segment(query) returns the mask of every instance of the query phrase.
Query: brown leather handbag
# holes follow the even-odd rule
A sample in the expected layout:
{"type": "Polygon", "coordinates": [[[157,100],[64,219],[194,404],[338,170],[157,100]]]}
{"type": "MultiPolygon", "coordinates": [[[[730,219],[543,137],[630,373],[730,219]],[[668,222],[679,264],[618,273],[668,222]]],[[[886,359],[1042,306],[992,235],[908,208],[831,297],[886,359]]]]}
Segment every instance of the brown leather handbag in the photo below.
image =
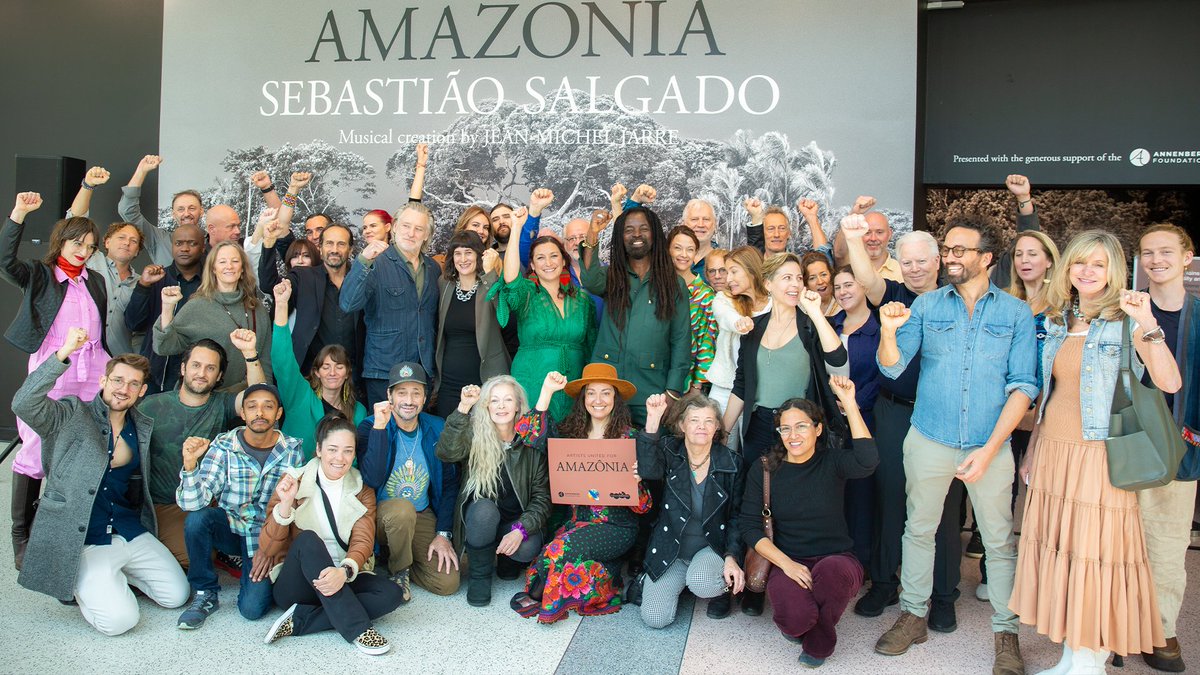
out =
{"type": "MultiPolygon", "coordinates": [[[[768,576],[772,566],[771,562],[757,552],[754,548],[750,546],[745,554],[744,567],[746,588],[752,592],[760,593],[765,591],[768,576]]],[[[763,470],[763,505],[762,514],[764,531],[767,538],[773,542],[773,519],[770,508],[770,475],[767,469],[767,460],[765,456],[761,458],[763,470]]]]}

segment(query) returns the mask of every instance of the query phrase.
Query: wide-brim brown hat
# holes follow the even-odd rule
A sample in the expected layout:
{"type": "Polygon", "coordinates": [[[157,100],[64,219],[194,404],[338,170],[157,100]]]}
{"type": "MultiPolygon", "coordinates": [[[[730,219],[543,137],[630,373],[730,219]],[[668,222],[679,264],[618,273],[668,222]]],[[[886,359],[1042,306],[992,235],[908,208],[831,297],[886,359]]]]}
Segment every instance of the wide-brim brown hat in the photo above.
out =
{"type": "Polygon", "coordinates": [[[619,378],[616,370],[612,365],[605,363],[591,363],[584,367],[581,378],[568,382],[564,389],[565,393],[573,398],[578,396],[581,391],[590,383],[604,383],[613,386],[624,400],[629,401],[637,394],[637,388],[633,383],[619,378]]]}

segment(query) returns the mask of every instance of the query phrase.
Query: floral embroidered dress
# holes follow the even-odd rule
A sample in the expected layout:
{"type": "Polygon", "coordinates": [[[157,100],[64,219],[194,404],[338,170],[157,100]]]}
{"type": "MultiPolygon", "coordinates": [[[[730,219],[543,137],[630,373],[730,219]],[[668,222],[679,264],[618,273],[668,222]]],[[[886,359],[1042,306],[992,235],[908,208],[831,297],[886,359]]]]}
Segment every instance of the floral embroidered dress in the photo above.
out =
{"type": "Polygon", "coordinates": [[[697,275],[688,285],[690,298],[689,313],[691,332],[691,348],[693,364],[688,376],[687,385],[689,389],[707,381],[707,372],[714,359],[716,338],[720,329],[713,313],[714,290],[697,275]]]}
{"type": "MultiPolygon", "coordinates": [[[[636,507],[572,505],[568,507],[569,516],[527,570],[525,590],[528,594],[541,582],[543,587],[540,602],[519,613],[527,617],[536,616],[539,623],[553,623],[565,617],[571,609],[581,616],[610,614],[620,610],[622,584],[620,578],[621,559],[633,544],[637,534],[637,515],[646,513],[651,506],[650,495],[643,485],[639,484],[639,499],[636,507]]],[[[553,434],[552,423],[545,412],[531,410],[518,423],[518,428],[526,433],[530,445],[545,452],[548,440],[553,434]]],[[[625,434],[631,439],[636,435],[632,429],[625,434]]]]}
{"type": "MultiPolygon", "coordinates": [[[[562,315],[547,292],[540,285],[525,277],[519,277],[512,282],[497,281],[487,295],[489,301],[498,297],[497,318],[501,327],[507,326],[510,313],[516,315],[520,346],[512,361],[511,374],[522,386],[531,400],[535,400],[546,375],[556,370],[571,380],[579,377],[592,352],[597,332],[595,309],[591,296],[577,287],[574,294],[564,297],[562,315]]],[[[572,399],[559,391],[553,397],[550,411],[554,419],[561,420],[571,409],[572,399]]]]}

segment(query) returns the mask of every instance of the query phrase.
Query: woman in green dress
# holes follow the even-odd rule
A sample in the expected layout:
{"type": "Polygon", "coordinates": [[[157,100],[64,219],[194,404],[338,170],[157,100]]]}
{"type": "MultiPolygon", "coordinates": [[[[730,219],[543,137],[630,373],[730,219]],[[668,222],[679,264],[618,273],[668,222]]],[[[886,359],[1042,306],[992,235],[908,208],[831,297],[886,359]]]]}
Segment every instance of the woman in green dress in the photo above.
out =
{"type": "MultiPolygon", "coordinates": [[[[597,331],[594,303],[587,293],[572,283],[566,267],[570,259],[562,242],[556,236],[543,236],[535,239],[530,248],[530,266],[532,275],[522,276],[518,246],[510,246],[505,255],[503,279],[489,292],[489,299],[498,295],[497,316],[500,326],[505,326],[511,313],[517,317],[520,346],[512,361],[511,374],[526,391],[539,391],[547,373],[556,371],[573,380],[579,377],[592,352],[597,331]]],[[[570,411],[574,401],[559,391],[553,397],[549,411],[554,421],[561,421],[570,411]]],[[[553,197],[549,190],[538,189],[531,196],[529,211],[538,216],[553,197]]]]}

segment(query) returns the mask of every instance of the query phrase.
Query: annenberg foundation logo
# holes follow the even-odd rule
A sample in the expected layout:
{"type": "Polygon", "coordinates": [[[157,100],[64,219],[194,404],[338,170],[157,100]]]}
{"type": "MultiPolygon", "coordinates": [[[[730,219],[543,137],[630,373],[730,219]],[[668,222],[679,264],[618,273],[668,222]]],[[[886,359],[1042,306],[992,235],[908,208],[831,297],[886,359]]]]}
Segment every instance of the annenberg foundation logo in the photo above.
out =
{"type": "Polygon", "coordinates": [[[1132,151],[1129,156],[1129,161],[1135,166],[1142,167],[1150,162],[1151,155],[1148,150],[1141,148],[1137,148],[1132,151]]]}

